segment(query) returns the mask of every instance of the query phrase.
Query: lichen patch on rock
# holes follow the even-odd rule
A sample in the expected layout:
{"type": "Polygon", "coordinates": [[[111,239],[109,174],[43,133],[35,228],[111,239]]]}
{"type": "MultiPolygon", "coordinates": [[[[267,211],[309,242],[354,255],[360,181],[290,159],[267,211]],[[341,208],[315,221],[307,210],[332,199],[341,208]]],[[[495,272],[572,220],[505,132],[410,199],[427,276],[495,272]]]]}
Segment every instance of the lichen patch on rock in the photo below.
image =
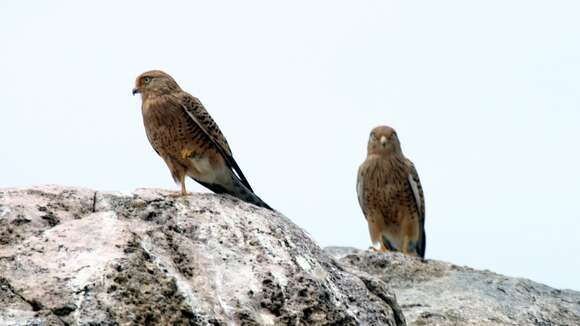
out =
{"type": "MultiPolygon", "coordinates": [[[[283,215],[247,204],[231,197],[208,194],[196,194],[183,198],[169,196],[170,192],[152,189],[140,189],[131,194],[98,192],[84,189],[48,186],[26,189],[0,189],[0,304],[0,324],[5,325],[245,325],[405,325],[396,299],[373,292],[359,276],[344,269],[318,247],[308,235],[283,215]]],[[[375,279],[384,290],[389,287],[382,281],[375,279]]]]}

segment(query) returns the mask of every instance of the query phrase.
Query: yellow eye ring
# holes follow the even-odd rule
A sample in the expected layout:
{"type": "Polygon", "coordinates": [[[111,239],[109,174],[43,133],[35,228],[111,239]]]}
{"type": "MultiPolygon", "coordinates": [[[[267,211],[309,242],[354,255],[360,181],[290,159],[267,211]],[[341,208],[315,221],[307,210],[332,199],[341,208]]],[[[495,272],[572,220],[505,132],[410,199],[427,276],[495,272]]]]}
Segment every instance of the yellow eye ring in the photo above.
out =
{"type": "Polygon", "coordinates": [[[148,84],[151,80],[151,77],[144,77],[143,80],[144,84],[148,84]]]}

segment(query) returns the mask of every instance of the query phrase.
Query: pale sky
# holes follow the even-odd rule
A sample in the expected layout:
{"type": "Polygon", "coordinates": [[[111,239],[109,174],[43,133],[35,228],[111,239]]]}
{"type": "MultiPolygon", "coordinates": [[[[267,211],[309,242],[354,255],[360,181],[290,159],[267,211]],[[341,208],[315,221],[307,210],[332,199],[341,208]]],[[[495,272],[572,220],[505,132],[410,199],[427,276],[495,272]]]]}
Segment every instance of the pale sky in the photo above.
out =
{"type": "MultiPolygon", "coordinates": [[[[0,1],[0,187],[57,184],[126,192],[141,187],[158,187],[177,190],[164,163],[149,146],[142,123],[139,97],[130,96],[135,77],[145,70],[161,69],[172,75],[183,89],[200,98],[227,137],[238,163],[260,197],[309,232],[321,244],[367,248],[370,244],[367,227],[356,198],[356,172],[366,155],[367,136],[372,127],[385,123],[397,129],[405,155],[415,162],[425,191],[427,215],[427,257],[539,281],[555,287],[580,290],[580,212],[578,208],[580,193],[580,106],[580,2],[576,1],[330,1],[197,1],[193,2],[101,1],[90,4],[78,1],[0,1]]],[[[189,180],[190,191],[206,191],[189,180]]]]}

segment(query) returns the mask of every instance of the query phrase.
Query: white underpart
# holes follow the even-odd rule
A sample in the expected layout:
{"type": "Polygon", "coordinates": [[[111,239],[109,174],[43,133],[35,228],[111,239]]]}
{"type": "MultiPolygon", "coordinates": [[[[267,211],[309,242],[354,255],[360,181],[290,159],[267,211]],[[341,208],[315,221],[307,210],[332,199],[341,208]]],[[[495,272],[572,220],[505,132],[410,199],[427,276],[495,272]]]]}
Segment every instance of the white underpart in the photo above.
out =
{"type": "Polygon", "coordinates": [[[210,160],[206,157],[192,157],[190,160],[195,168],[198,172],[198,175],[192,176],[201,181],[212,184],[221,184],[223,185],[226,180],[225,176],[224,169],[214,169],[211,165],[210,160]]]}
{"type": "Polygon", "coordinates": [[[210,163],[208,158],[206,157],[194,157],[190,159],[196,169],[202,174],[204,175],[212,173],[213,170],[210,163]]]}

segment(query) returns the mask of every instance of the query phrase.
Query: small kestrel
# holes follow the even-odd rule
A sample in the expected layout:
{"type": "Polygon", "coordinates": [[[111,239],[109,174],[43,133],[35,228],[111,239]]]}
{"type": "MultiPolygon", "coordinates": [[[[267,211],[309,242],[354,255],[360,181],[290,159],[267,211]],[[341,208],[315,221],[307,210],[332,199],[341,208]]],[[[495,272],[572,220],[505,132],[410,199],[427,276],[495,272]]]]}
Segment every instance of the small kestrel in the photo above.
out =
{"type": "Polygon", "coordinates": [[[219,194],[226,193],[245,201],[265,208],[272,209],[254,193],[249,183],[234,159],[228,143],[219,128],[199,100],[195,97],[182,90],[171,76],[161,71],[153,70],[144,73],[137,77],[133,94],[141,93],[143,121],[148,139],[154,149],[166,163],[174,180],[180,184],[181,188],[180,195],[187,195],[185,183],[186,175],[212,191],[219,194]]]}
{"type": "Polygon", "coordinates": [[[379,243],[381,251],[397,251],[425,258],[426,236],[424,227],[425,219],[425,208],[423,191],[418,174],[412,162],[403,155],[400,143],[395,130],[387,126],[378,126],[371,131],[367,149],[367,157],[358,170],[357,187],[358,200],[367,221],[373,248],[379,243]]]}

